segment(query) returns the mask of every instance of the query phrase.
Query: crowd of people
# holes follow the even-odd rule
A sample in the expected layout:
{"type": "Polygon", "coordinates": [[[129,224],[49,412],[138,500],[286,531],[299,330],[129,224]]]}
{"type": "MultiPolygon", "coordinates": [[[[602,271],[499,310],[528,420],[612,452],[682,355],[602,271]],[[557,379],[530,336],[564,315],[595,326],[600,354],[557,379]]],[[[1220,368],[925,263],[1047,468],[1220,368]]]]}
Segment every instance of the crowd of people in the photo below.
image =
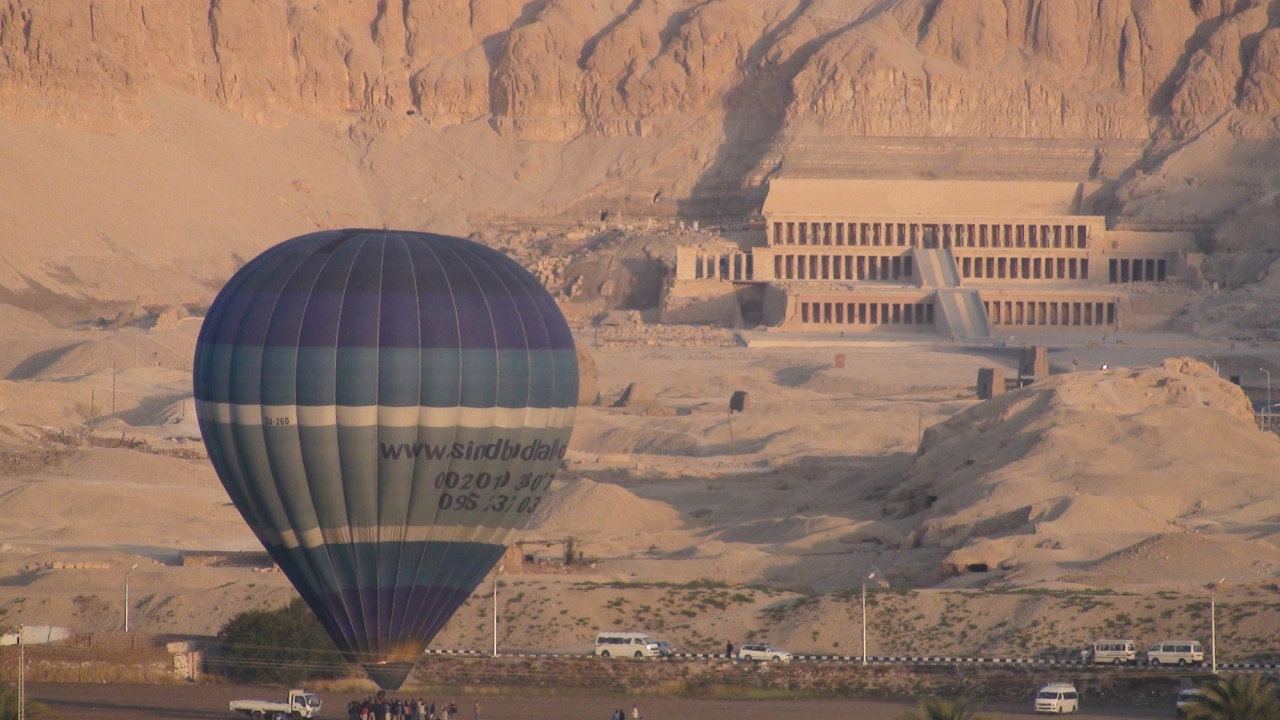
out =
{"type": "MultiPolygon", "coordinates": [[[[348,705],[348,720],[458,720],[458,705],[452,700],[441,704],[438,708],[436,703],[420,698],[405,700],[388,696],[381,690],[377,695],[366,697],[363,701],[353,700],[348,705]]],[[[481,706],[478,700],[474,702],[472,720],[481,720],[481,706]]],[[[616,709],[610,720],[627,720],[627,714],[621,709],[616,709]]],[[[633,705],[630,714],[630,720],[644,720],[637,706],[633,705]]]]}
{"type": "MultiPolygon", "coordinates": [[[[430,702],[422,698],[410,699],[402,699],[389,696],[380,691],[377,695],[366,697],[364,701],[353,700],[348,706],[348,720],[458,720],[458,707],[455,701],[442,702],[439,707],[434,701],[430,702]]],[[[480,704],[478,700],[474,703],[473,720],[480,720],[480,704]]]]}

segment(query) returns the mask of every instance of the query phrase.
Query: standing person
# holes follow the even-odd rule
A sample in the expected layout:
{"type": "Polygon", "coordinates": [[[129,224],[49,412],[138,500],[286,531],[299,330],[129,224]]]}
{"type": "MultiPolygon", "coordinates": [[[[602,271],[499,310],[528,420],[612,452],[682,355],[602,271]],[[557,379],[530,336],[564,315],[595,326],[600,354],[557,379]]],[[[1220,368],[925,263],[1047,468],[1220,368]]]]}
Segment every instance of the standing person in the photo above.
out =
{"type": "Polygon", "coordinates": [[[641,716],[639,711],[638,706],[633,704],[633,707],[631,712],[631,716],[632,720],[641,720],[641,716]]]}
{"type": "Polygon", "coordinates": [[[731,641],[726,643],[726,658],[732,659],[733,655],[734,647],[731,641]]]}
{"type": "Polygon", "coordinates": [[[477,699],[474,703],[473,714],[474,720],[480,720],[481,712],[481,708],[480,703],[477,699]]]}

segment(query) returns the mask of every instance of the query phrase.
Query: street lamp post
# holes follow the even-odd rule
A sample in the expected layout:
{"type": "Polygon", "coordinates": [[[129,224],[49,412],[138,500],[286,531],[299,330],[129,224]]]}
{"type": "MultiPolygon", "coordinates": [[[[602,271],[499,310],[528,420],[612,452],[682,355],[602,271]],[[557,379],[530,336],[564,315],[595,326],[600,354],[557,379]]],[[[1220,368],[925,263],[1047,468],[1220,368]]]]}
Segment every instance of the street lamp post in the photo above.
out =
{"type": "Polygon", "coordinates": [[[139,564],[134,564],[130,569],[126,571],[124,589],[124,631],[128,634],[130,625],[129,618],[129,581],[131,572],[137,568],[139,564]]]}
{"type": "Polygon", "coordinates": [[[866,601],[866,581],[875,578],[875,573],[871,572],[863,581],[861,587],[862,623],[862,663],[865,667],[867,663],[867,624],[866,601]]]}
{"type": "Polygon", "coordinates": [[[505,564],[498,567],[493,579],[493,657],[497,658],[498,650],[497,644],[498,642],[498,609],[497,598],[498,576],[504,569],[505,564]]]}
{"type": "Polygon", "coordinates": [[[1217,675],[1216,631],[1216,588],[1225,582],[1225,576],[1218,581],[1211,583],[1207,586],[1210,592],[1211,641],[1210,645],[1211,659],[1211,671],[1217,675]]]}
{"type": "Polygon", "coordinates": [[[1268,369],[1262,368],[1258,368],[1266,374],[1267,384],[1266,406],[1264,409],[1264,423],[1267,430],[1271,428],[1272,401],[1271,392],[1271,375],[1268,369]]]}

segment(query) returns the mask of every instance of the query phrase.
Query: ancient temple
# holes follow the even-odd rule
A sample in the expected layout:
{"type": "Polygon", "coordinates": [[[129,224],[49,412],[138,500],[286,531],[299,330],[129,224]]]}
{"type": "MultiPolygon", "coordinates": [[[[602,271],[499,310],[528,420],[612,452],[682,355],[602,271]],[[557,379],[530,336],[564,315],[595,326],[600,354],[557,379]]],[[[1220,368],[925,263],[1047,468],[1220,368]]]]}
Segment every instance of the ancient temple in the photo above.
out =
{"type": "Polygon", "coordinates": [[[1197,278],[1192,233],[1108,230],[1106,217],[1090,213],[1090,188],[1081,182],[1050,182],[805,179],[773,179],[763,210],[764,230],[757,244],[717,244],[679,248],[675,281],[667,299],[663,317],[672,321],[721,320],[737,306],[738,319],[756,312],[762,324],[796,330],[869,330],[883,328],[983,338],[1031,326],[1122,330],[1160,330],[1186,298],[1174,290],[1197,278]]]}

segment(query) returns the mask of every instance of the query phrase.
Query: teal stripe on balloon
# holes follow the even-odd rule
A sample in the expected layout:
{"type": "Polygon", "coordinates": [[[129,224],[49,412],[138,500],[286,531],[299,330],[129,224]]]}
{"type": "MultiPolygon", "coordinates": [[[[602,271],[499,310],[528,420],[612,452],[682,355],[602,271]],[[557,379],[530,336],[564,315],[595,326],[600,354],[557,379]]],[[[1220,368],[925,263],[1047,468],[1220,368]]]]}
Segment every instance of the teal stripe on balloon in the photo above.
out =
{"type": "Polygon", "coordinates": [[[230,348],[213,347],[202,351],[231,358],[229,381],[215,385],[209,401],[245,404],[326,406],[335,404],[359,406],[366,405],[448,407],[571,407],[577,404],[577,371],[575,350],[440,350],[345,348],[248,347],[230,348]],[[359,375],[355,389],[345,389],[340,403],[333,378],[340,362],[345,373],[359,375]]]}

